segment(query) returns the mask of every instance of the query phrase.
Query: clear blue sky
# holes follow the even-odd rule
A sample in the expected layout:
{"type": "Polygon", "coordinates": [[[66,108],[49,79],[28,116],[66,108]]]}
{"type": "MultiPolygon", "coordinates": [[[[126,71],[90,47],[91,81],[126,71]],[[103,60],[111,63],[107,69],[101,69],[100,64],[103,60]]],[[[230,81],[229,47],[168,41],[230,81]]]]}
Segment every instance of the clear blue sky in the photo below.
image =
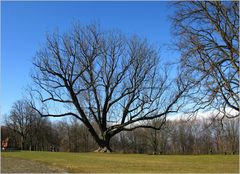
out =
{"type": "MultiPolygon", "coordinates": [[[[60,31],[65,31],[69,30],[72,23],[77,20],[84,24],[88,24],[94,21],[99,22],[103,28],[107,29],[114,28],[120,29],[124,33],[130,34],[135,33],[143,37],[146,37],[150,41],[161,46],[168,44],[171,38],[170,31],[170,24],[168,17],[172,10],[170,11],[168,2],[82,2],[2,2],[1,9],[1,114],[8,114],[13,103],[17,100],[23,98],[24,88],[31,82],[30,73],[32,67],[31,60],[35,53],[41,46],[44,42],[46,32],[51,32],[57,29],[60,31]]],[[[174,59],[170,51],[162,49],[162,57],[166,59],[174,59]]]]}

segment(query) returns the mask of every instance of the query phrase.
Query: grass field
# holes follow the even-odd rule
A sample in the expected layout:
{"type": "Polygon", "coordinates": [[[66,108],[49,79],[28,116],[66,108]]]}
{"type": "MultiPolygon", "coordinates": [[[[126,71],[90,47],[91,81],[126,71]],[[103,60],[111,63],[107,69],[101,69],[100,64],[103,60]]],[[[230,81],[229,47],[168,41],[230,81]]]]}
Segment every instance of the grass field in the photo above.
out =
{"type": "Polygon", "coordinates": [[[239,173],[239,155],[154,155],[132,154],[117,154],[87,153],[76,153],[54,152],[4,152],[0,154],[3,158],[7,158],[22,159],[40,162],[49,165],[56,167],[61,168],[68,172],[79,172],[77,173],[86,172],[102,172],[106,173],[115,172],[126,172],[133,173],[131,172],[142,173],[171,173],[169,172],[178,173],[239,173]]]}

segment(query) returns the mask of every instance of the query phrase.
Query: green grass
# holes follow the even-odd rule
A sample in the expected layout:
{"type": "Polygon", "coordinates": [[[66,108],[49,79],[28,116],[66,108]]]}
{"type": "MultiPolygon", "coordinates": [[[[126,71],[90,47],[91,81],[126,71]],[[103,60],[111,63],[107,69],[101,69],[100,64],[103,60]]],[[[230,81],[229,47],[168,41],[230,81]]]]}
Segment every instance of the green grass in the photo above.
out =
{"type": "Polygon", "coordinates": [[[178,173],[239,173],[239,155],[154,155],[132,154],[117,154],[87,153],[76,153],[54,152],[5,152],[1,153],[1,157],[18,158],[37,161],[41,162],[62,168],[69,172],[79,172],[77,173],[86,172],[102,172],[106,173],[115,172],[126,172],[133,173],[131,172],[144,173],[171,173],[169,172],[178,173]]]}

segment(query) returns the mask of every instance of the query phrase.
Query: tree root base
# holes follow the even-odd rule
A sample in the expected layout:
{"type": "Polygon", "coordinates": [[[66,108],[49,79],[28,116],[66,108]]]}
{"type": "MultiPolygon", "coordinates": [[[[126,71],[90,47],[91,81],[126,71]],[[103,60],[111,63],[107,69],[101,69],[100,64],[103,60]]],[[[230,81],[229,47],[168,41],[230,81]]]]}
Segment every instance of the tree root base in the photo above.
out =
{"type": "Polygon", "coordinates": [[[106,147],[103,148],[99,147],[98,149],[93,152],[107,153],[111,153],[113,151],[111,150],[106,147]]]}

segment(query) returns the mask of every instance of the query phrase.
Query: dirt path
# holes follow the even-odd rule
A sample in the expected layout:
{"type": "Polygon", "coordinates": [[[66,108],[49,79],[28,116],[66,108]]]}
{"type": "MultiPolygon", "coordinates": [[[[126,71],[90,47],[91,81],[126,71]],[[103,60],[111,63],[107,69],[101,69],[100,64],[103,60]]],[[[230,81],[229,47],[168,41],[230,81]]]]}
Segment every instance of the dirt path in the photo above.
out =
{"type": "Polygon", "coordinates": [[[58,168],[54,166],[50,166],[39,162],[25,160],[13,158],[1,158],[1,173],[67,173],[62,169],[58,168]]]}

